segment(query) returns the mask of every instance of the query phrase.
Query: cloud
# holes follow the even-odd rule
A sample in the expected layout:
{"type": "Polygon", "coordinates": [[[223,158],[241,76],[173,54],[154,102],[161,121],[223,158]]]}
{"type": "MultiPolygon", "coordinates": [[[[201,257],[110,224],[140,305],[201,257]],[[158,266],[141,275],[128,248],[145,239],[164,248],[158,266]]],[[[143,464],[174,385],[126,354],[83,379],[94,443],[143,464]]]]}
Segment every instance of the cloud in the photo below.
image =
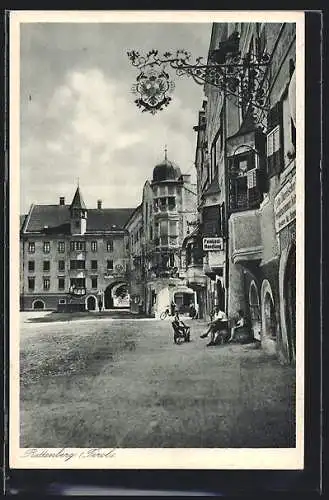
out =
{"type": "MultiPolygon", "coordinates": [[[[135,105],[131,87],[136,74],[129,64],[125,55],[126,31],[130,32],[129,44],[138,47],[147,39],[149,45],[152,41],[144,33],[158,35],[163,47],[167,44],[167,29],[163,26],[117,26],[114,30],[107,27],[57,26],[52,25],[46,28],[37,27],[35,36],[29,32],[28,43],[23,51],[21,87],[21,204],[25,212],[33,200],[39,203],[57,203],[59,196],[64,196],[70,201],[78,178],[87,206],[96,206],[97,198],[102,198],[104,206],[136,206],[140,201],[144,181],[152,176],[153,167],[163,159],[165,143],[167,145],[169,158],[177,163],[183,172],[194,172],[193,164],[195,152],[196,137],[192,127],[197,123],[198,110],[202,102],[202,89],[186,78],[177,83],[170,107],[154,116],[140,111],[135,105]],[[40,68],[46,72],[46,79],[39,79],[40,68]],[[27,99],[31,88],[32,99],[27,99]],[[161,38],[162,30],[166,36],[161,38]]],[[[186,46],[186,40],[190,40],[197,48],[200,44],[200,35],[196,36],[193,29],[187,25],[185,29],[171,28],[171,42],[186,46]]]]}

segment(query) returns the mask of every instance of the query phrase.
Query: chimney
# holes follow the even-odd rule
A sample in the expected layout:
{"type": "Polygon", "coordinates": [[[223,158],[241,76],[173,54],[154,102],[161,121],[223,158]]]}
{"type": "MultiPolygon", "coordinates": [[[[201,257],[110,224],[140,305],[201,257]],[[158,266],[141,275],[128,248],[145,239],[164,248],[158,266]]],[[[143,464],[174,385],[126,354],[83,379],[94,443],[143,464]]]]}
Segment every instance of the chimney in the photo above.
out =
{"type": "Polygon", "coordinates": [[[102,200],[97,200],[97,207],[99,210],[102,209],[102,200]]]}
{"type": "Polygon", "coordinates": [[[61,205],[65,205],[65,197],[60,197],[59,200],[59,204],[61,205]]]}

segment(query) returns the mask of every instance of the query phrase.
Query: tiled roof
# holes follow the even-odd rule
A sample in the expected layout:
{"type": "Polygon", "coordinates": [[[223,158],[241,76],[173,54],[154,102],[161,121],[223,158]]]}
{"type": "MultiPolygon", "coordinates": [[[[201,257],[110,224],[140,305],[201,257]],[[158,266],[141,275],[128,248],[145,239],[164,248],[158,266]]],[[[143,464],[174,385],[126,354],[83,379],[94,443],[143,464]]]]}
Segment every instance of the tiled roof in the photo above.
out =
{"type": "MultiPolygon", "coordinates": [[[[70,233],[70,205],[33,205],[26,228],[26,232],[43,231],[46,233],[70,233]]],[[[87,210],[87,232],[111,230],[122,230],[127,220],[135,209],[133,208],[105,208],[103,209],[91,209],[87,210]]]]}

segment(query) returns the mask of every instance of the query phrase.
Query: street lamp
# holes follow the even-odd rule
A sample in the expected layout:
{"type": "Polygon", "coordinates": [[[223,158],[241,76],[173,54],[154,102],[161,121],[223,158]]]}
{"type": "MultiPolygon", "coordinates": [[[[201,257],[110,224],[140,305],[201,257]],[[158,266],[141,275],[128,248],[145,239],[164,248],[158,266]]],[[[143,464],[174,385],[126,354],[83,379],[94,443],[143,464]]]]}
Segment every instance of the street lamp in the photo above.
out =
{"type": "Polygon", "coordinates": [[[134,67],[139,70],[135,83],[132,88],[132,92],[137,96],[135,104],[144,111],[154,114],[169,105],[175,85],[170,74],[173,69],[177,76],[189,76],[199,85],[209,84],[214,86],[234,101],[236,105],[246,107],[251,106],[263,112],[268,112],[267,94],[269,87],[269,80],[268,69],[270,58],[266,52],[261,53],[250,51],[242,55],[239,50],[239,35],[235,31],[228,40],[219,44],[219,48],[210,52],[207,63],[199,56],[193,63],[191,53],[183,49],[179,49],[174,52],[166,52],[159,54],[158,50],[152,50],[144,54],[134,50],[127,52],[128,57],[134,67]]]}

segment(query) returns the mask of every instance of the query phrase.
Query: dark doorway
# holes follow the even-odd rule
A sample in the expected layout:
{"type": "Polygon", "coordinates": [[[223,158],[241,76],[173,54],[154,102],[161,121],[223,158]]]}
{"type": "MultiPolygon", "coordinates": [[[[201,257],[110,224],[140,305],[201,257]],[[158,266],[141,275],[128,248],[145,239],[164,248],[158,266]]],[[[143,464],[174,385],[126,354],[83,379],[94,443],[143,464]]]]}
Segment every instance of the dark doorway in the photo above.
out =
{"type": "Polygon", "coordinates": [[[295,361],[296,345],[296,248],[294,244],[290,251],[288,258],[285,272],[284,285],[285,314],[288,342],[289,355],[291,361],[295,361]]]}
{"type": "Polygon", "coordinates": [[[218,280],[216,284],[217,294],[217,303],[221,311],[225,311],[225,291],[220,280],[218,280]]]}
{"type": "Polygon", "coordinates": [[[113,309],[113,302],[112,291],[113,285],[109,285],[106,289],[104,295],[104,305],[105,309],[113,309]]]}
{"type": "Polygon", "coordinates": [[[87,309],[88,311],[92,311],[96,310],[96,301],[95,297],[91,296],[87,298],[87,309]]]}

